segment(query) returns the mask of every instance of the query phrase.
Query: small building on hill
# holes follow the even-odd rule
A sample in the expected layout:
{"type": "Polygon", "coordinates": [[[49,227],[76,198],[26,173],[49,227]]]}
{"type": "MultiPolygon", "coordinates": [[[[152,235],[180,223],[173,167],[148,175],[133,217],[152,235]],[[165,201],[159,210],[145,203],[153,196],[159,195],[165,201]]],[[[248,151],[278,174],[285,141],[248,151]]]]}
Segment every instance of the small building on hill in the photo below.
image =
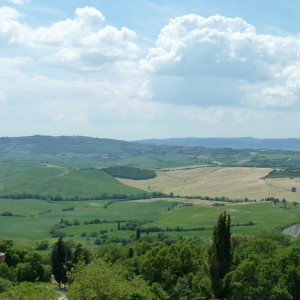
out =
{"type": "Polygon", "coordinates": [[[185,202],[184,201],[183,206],[193,206],[193,203],[191,202],[185,202]]]}
{"type": "Polygon", "coordinates": [[[5,253],[0,252],[0,263],[5,263],[5,253]]]}

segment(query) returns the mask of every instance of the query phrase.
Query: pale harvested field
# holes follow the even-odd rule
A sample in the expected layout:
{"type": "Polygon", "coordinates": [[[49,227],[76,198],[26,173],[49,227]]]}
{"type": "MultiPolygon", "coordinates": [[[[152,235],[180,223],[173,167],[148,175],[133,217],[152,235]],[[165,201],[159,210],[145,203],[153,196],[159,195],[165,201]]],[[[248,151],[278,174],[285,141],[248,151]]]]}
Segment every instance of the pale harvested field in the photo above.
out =
{"type": "Polygon", "coordinates": [[[119,179],[122,183],[148,191],[157,191],[167,193],[173,192],[175,195],[186,196],[202,196],[219,197],[224,196],[233,199],[242,199],[246,198],[259,200],[268,197],[275,197],[280,199],[284,198],[289,201],[296,201],[300,202],[300,179],[270,179],[266,180],[260,179],[272,170],[268,168],[225,167],[199,167],[192,169],[178,169],[166,171],[158,171],[156,178],[148,180],[137,180],[119,179]],[[294,185],[297,189],[296,194],[290,191],[294,185]]]}

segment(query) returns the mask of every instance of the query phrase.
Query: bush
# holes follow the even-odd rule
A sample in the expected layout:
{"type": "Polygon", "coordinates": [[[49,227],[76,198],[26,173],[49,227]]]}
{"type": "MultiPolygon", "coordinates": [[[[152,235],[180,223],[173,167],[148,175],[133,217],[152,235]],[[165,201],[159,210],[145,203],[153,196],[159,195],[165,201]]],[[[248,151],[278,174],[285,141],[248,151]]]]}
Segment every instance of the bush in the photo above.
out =
{"type": "Polygon", "coordinates": [[[49,242],[46,240],[44,240],[39,243],[37,243],[36,250],[47,250],[49,247],[49,242]]]}

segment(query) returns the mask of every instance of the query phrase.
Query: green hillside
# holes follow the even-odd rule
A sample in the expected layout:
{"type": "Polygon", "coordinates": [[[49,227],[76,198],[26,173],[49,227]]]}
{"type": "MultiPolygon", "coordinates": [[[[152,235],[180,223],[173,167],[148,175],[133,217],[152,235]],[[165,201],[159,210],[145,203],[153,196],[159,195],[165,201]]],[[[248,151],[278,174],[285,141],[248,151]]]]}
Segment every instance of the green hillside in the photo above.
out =
{"type": "Polygon", "coordinates": [[[0,164],[0,197],[17,195],[19,197],[24,194],[24,198],[35,197],[39,195],[47,198],[56,197],[76,199],[87,198],[118,198],[118,195],[132,196],[145,193],[138,189],[127,186],[121,183],[111,176],[103,171],[98,169],[72,169],[39,163],[40,164],[20,163],[15,162],[13,163],[4,163],[0,164]]]}
{"type": "Polygon", "coordinates": [[[62,226],[59,232],[77,241],[93,244],[97,238],[103,238],[107,235],[109,239],[118,238],[129,238],[135,234],[134,226],[140,226],[143,236],[156,234],[163,232],[169,235],[182,235],[186,237],[211,236],[215,218],[223,211],[227,211],[232,216],[232,234],[251,234],[263,231],[273,230],[299,221],[299,209],[290,204],[284,209],[282,205],[273,206],[271,202],[235,205],[231,204],[218,207],[201,204],[188,207],[180,207],[181,202],[175,202],[179,205],[174,206],[175,199],[163,199],[156,201],[117,201],[110,204],[106,200],[97,201],[93,200],[81,201],[48,201],[29,199],[18,200],[14,199],[0,199],[0,234],[3,239],[13,239],[18,242],[24,242],[30,244],[34,241],[42,239],[51,239],[52,235],[50,231],[56,225],[60,223],[62,219],[70,222],[70,226],[62,226]],[[9,217],[1,215],[5,211],[9,211],[14,215],[9,217]],[[119,222],[122,230],[118,230],[117,220],[119,222]],[[100,220],[100,223],[93,223],[93,220],[100,220]],[[74,225],[76,219],[78,224],[74,225]]]}

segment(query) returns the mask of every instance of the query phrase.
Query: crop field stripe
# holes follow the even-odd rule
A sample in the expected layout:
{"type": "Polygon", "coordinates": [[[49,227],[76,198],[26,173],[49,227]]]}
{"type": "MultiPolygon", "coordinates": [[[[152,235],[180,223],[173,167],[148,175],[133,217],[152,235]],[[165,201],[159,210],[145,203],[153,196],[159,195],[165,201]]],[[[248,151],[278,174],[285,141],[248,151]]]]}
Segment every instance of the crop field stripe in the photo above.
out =
{"type": "Polygon", "coordinates": [[[148,191],[150,186],[151,191],[163,192],[168,194],[172,192],[176,195],[185,196],[201,196],[220,197],[224,196],[233,199],[242,199],[246,198],[260,200],[267,197],[284,198],[289,201],[300,201],[297,193],[292,193],[290,188],[294,186],[300,190],[300,180],[286,179],[269,179],[266,183],[263,177],[269,173],[272,169],[266,168],[240,167],[199,167],[194,169],[180,170],[158,171],[156,178],[148,180],[137,181],[131,180],[119,180],[123,183],[129,185],[148,191]]]}

